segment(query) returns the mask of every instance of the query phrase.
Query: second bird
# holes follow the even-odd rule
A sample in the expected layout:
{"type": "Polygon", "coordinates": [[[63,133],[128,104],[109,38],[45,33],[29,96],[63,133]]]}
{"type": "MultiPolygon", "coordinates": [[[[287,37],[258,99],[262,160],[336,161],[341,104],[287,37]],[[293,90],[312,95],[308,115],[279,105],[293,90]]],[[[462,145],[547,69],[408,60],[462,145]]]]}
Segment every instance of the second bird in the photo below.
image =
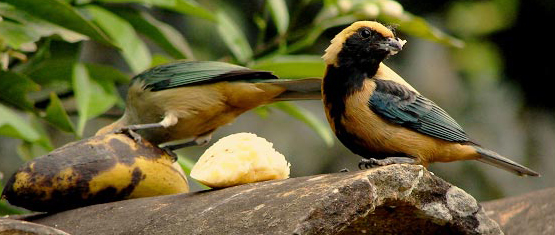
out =
{"type": "Polygon", "coordinates": [[[353,152],[363,157],[359,167],[378,166],[399,163],[421,164],[425,166],[432,162],[447,162],[461,160],[478,160],[520,175],[540,176],[537,172],[512,161],[490,150],[481,147],[470,139],[457,122],[432,101],[422,95],[393,71],[381,62],[401,50],[405,42],[395,37],[391,30],[379,23],[371,21],[359,21],[346,28],[333,38],[323,58],[328,67],[323,81],[322,92],[326,114],[332,129],[340,141],[353,152]]]}
{"type": "Polygon", "coordinates": [[[99,130],[96,135],[125,130],[136,130],[140,135],[154,144],[159,144],[177,140],[185,139],[190,141],[179,144],[169,146],[165,149],[171,150],[192,145],[203,144],[209,141],[213,132],[220,126],[230,123],[239,115],[255,107],[277,101],[307,99],[321,99],[321,79],[299,79],[293,80],[279,79],[270,72],[254,70],[244,67],[216,61],[176,61],[149,69],[133,78],[127,94],[125,113],[119,120],[99,130]]]}

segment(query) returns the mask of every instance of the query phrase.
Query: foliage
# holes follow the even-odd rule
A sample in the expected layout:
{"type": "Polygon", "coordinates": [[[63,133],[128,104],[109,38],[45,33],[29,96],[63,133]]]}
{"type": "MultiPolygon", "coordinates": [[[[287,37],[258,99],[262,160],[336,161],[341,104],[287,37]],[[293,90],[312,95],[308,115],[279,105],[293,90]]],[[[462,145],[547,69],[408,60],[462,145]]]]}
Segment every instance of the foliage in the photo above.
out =
{"type": "MultiPolygon", "coordinates": [[[[424,20],[405,11],[398,2],[390,0],[358,0],[290,1],[280,0],[254,1],[257,11],[249,15],[237,7],[221,1],[216,4],[207,1],[200,4],[191,0],[4,0],[0,4],[0,135],[21,139],[20,154],[27,159],[33,157],[36,147],[48,152],[54,148],[45,127],[51,126],[82,139],[88,121],[104,113],[115,105],[122,106],[123,101],[117,90],[118,85],[125,85],[129,80],[129,73],[136,74],[162,61],[204,58],[210,60],[225,60],[234,63],[271,71],[284,78],[321,77],[325,69],[319,54],[307,54],[323,32],[334,27],[348,25],[354,21],[378,19],[393,24],[399,24],[399,30],[405,33],[454,46],[462,46],[461,42],[433,27],[424,20]],[[127,67],[90,62],[84,48],[91,44],[111,49],[124,60],[127,67]],[[308,9],[318,9],[313,19],[307,24],[297,22],[299,15],[308,9]],[[164,20],[164,14],[179,18],[178,23],[195,29],[186,30],[164,20]],[[229,53],[210,52],[215,41],[226,46],[229,53]],[[194,44],[189,44],[189,38],[194,38],[196,34],[218,36],[209,40],[195,40],[194,44]],[[254,29],[246,27],[245,22],[255,25],[254,29]]],[[[292,103],[280,103],[265,108],[279,109],[307,124],[330,145],[333,139],[328,126],[306,111],[292,103]]]]}

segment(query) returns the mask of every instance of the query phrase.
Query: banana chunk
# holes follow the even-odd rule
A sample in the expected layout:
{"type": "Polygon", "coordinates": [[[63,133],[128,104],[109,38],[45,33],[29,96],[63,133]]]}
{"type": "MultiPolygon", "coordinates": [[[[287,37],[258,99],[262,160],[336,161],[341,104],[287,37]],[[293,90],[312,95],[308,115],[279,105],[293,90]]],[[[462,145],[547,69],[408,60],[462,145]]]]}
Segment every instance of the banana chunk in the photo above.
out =
{"type": "Polygon", "coordinates": [[[273,148],[273,144],[262,138],[250,133],[239,133],[230,135],[219,140],[213,145],[205,151],[193,168],[191,172],[191,177],[210,187],[219,188],[228,187],[243,184],[276,179],[285,179],[289,177],[290,171],[290,165],[282,154],[278,152],[273,148]]]}

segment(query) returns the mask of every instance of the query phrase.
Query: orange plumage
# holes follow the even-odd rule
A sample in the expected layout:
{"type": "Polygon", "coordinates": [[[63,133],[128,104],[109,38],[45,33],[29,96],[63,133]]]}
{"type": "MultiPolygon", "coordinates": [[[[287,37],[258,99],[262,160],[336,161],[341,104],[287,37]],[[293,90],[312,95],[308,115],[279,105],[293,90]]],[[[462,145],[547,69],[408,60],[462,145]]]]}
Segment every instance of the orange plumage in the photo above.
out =
{"type": "Polygon", "coordinates": [[[395,38],[393,32],[379,23],[371,21],[362,21],[354,23],[335,36],[322,59],[328,64],[322,87],[322,92],[326,115],[331,127],[340,141],[353,152],[365,158],[359,166],[385,165],[396,163],[407,163],[427,165],[433,162],[447,162],[461,160],[478,160],[521,175],[539,176],[539,174],[492,151],[483,148],[471,141],[462,128],[442,109],[430,100],[423,96],[397,74],[381,62],[401,50],[405,41],[395,38]]]}
{"type": "Polygon", "coordinates": [[[269,72],[252,70],[247,68],[222,62],[206,61],[177,61],[150,69],[136,76],[132,81],[127,96],[125,113],[119,120],[99,130],[97,135],[120,130],[124,128],[135,130],[144,138],[155,144],[160,144],[176,140],[187,139],[192,141],[178,147],[205,143],[209,141],[213,132],[220,126],[230,123],[239,115],[253,108],[276,101],[304,99],[321,99],[320,90],[321,79],[301,79],[293,80],[279,79],[269,72]]]}

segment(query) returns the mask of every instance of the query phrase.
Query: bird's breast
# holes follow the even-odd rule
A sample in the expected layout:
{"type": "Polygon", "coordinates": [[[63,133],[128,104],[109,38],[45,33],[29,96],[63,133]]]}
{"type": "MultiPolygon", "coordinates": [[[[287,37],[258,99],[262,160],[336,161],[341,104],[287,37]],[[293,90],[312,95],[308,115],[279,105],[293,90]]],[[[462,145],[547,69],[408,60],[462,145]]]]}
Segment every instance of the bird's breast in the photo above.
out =
{"type": "Polygon", "coordinates": [[[323,95],[326,113],[329,122],[332,129],[340,141],[348,148],[355,153],[364,157],[368,157],[377,153],[381,153],[386,150],[383,148],[384,142],[386,142],[390,135],[383,120],[374,113],[372,111],[369,106],[369,100],[376,86],[372,79],[365,79],[356,91],[345,93],[340,96],[336,96],[337,93],[324,91],[323,95]]]}
{"type": "MultiPolygon", "coordinates": [[[[369,101],[376,87],[376,85],[373,79],[366,79],[363,83],[362,88],[358,91],[345,96],[342,102],[344,109],[341,115],[334,115],[326,108],[328,118],[330,122],[334,127],[334,131],[342,143],[353,152],[364,157],[380,158],[390,156],[401,156],[414,153],[409,151],[415,143],[419,141],[414,135],[416,134],[404,127],[396,125],[385,120],[372,111],[369,105],[369,101]]],[[[326,105],[333,107],[335,102],[328,102],[326,105]]]]}
{"type": "Polygon", "coordinates": [[[369,101],[375,89],[376,85],[371,79],[366,79],[360,92],[356,92],[346,97],[345,98],[345,111],[339,123],[348,134],[356,137],[357,142],[369,151],[376,152],[384,151],[383,144],[386,143],[392,134],[388,124],[384,122],[384,120],[376,115],[369,107],[369,101]]]}

